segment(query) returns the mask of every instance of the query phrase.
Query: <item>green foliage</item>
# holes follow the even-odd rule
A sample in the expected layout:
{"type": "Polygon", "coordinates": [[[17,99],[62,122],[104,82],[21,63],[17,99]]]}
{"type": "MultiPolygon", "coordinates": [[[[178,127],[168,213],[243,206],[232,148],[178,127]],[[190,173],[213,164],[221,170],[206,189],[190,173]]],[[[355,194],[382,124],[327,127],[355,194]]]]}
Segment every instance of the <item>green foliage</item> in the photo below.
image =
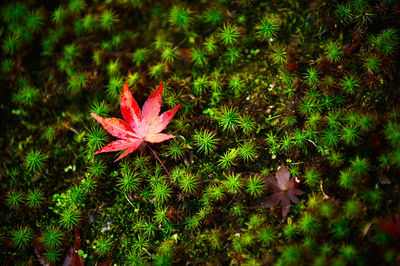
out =
{"type": "Polygon", "coordinates": [[[340,257],[346,260],[347,261],[355,261],[357,256],[357,252],[355,248],[351,245],[344,245],[339,249],[340,257]]]}
{"type": "Polygon", "coordinates": [[[324,51],[325,56],[327,57],[330,62],[334,62],[337,63],[343,55],[343,52],[341,47],[338,41],[334,41],[330,40],[325,46],[324,51]]]}
{"type": "Polygon", "coordinates": [[[251,141],[246,141],[238,147],[237,152],[240,158],[245,161],[254,161],[256,158],[257,157],[257,153],[255,144],[251,141]]]}
{"type": "Polygon", "coordinates": [[[18,191],[10,191],[7,195],[5,201],[8,206],[13,209],[17,209],[21,207],[21,206],[24,201],[24,195],[22,192],[18,191]]]}
{"type": "Polygon", "coordinates": [[[235,194],[239,193],[244,186],[244,185],[241,179],[241,175],[239,174],[232,173],[228,174],[224,174],[225,178],[226,178],[223,182],[224,185],[228,193],[235,194]]]}
{"type": "Polygon", "coordinates": [[[177,160],[182,159],[183,155],[184,157],[185,143],[176,139],[174,139],[169,145],[167,148],[168,154],[169,157],[170,155],[172,159],[177,160]]]}
{"type": "Polygon", "coordinates": [[[107,66],[107,71],[110,77],[111,76],[115,76],[119,74],[120,72],[121,65],[118,58],[115,60],[111,60],[107,66]]]}
{"type": "Polygon", "coordinates": [[[47,156],[43,154],[42,153],[42,152],[38,150],[35,150],[31,149],[26,155],[24,159],[24,162],[25,168],[31,172],[41,171],[45,165],[45,160],[46,162],[47,156]]]}
{"type": "Polygon", "coordinates": [[[355,128],[357,127],[351,125],[347,125],[342,128],[341,135],[341,139],[348,145],[353,146],[357,144],[361,138],[358,128],[355,128]]]}
{"type": "Polygon", "coordinates": [[[266,228],[265,228],[260,231],[259,230],[258,238],[261,243],[266,246],[268,246],[275,240],[276,236],[276,234],[273,228],[269,227],[268,227],[266,228]]]}
{"type": "Polygon", "coordinates": [[[59,222],[63,228],[71,230],[73,227],[77,226],[81,219],[81,215],[79,211],[75,209],[68,208],[64,210],[63,210],[61,214],[60,213],[60,218],[59,222]]]}
{"type": "Polygon", "coordinates": [[[339,186],[344,187],[342,188],[350,189],[355,183],[355,177],[353,172],[349,169],[345,169],[345,170],[340,171],[339,180],[338,179],[339,186]]]}
{"type": "Polygon", "coordinates": [[[240,32],[238,27],[229,23],[225,23],[222,28],[219,29],[219,37],[222,43],[226,46],[232,46],[238,43],[239,42],[240,32]]]}
{"type": "Polygon", "coordinates": [[[211,132],[206,129],[203,129],[199,130],[195,130],[193,137],[194,141],[194,144],[198,147],[198,151],[200,152],[204,152],[205,155],[213,153],[216,148],[216,146],[218,143],[219,139],[216,138],[216,132],[211,132]]]}
{"type": "Polygon", "coordinates": [[[192,11],[189,9],[176,5],[174,6],[173,6],[169,12],[169,21],[172,26],[176,26],[179,29],[187,29],[193,20],[193,19],[191,15],[192,11]]]}
{"type": "Polygon", "coordinates": [[[303,216],[299,222],[299,227],[304,234],[308,235],[312,235],[316,234],[320,226],[320,223],[317,217],[316,217],[311,214],[307,214],[303,216]]]}
{"type": "Polygon", "coordinates": [[[283,232],[284,236],[288,239],[292,239],[293,238],[298,234],[298,230],[296,226],[293,224],[286,224],[286,225],[283,230],[283,232]]]}
{"type": "Polygon", "coordinates": [[[15,247],[20,248],[24,248],[28,246],[33,237],[33,233],[31,228],[28,226],[19,226],[18,228],[12,231],[11,232],[11,241],[15,247]]]}
{"type": "Polygon", "coordinates": [[[183,192],[189,194],[193,193],[197,190],[199,182],[198,178],[196,176],[189,172],[185,172],[181,178],[179,180],[179,184],[183,192]]]}
{"type": "Polygon", "coordinates": [[[196,67],[202,67],[206,66],[208,62],[205,52],[200,49],[193,49],[191,55],[191,61],[194,65],[196,67]]]}
{"type": "Polygon", "coordinates": [[[160,181],[153,185],[152,188],[151,193],[155,201],[159,203],[163,203],[168,200],[171,196],[172,190],[169,185],[166,181],[160,181]]]}
{"type": "MultiPolygon", "coordinates": [[[[209,37],[204,43],[204,48],[207,53],[207,54],[211,55],[215,54],[218,49],[217,42],[214,37],[209,37]]],[[[194,51],[193,52],[194,54],[194,51]]]]}
{"type": "Polygon", "coordinates": [[[3,39],[2,47],[3,51],[7,54],[13,54],[19,50],[21,44],[19,36],[15,34],[11,34],[9,35],[3,39]]]}
{"type": "Polygon", "coordinates": [[[44,197],[43,192],[39,189],[35,188],[33,189],[28,191],[26,195],[26,205],[31,208],[39,208],[41,205],[44,199],[44,197]]]}
{"type": "Polygon", "coordinates": [[[249,134],[254,131],[255,127],[256,127],[256,123],[252,117],[250,116],[244,115],[239,117],[239,126],[243,131],[245,134],[249,134]]]}
{"type": "Polygon", "coordinates": [[[288,57],[287,52],[285,47],[281,46],[277,46],[273,48],[274,53],[273,51],[272,58],[273,62],[278,65],[283,65],[287,63],[288,57]]]}
{"type": "Polygon", "coordinates": [[[316,169],[312,168],[308,168],[310,169],[306,169],[304,175],[305,184],[306,184],[312,187],[318,185],[321,178],[319,173],[316,169]]]}
{"type": "Polygon", "coordinates": [[[57,227],[47,227],[42,233],[40,239],[43,244],[48,248],[51,249],[59,247],[62,243],[63,235],[62,231],[57,227]]]}
{"type": "Polygon", "coordinates": [[[30,12],[26,18],[26,20],[25,25],[28,31],[35,32],[39,31],[43,24],[43,18],[41,14],[37,12],[30,12]]]}
{"type": "Polygon", "coordinates": [[[97,127],[92,127],[89,131],[85,137],[86,142],[87,140],[87,145],[92,149],[97,150],[104,146],[108,141],[108,136],[106,132],[101,128],[97,127]]]}
{"type": "Polygon", "coordinates": [[[390,121],[385,125],[385,127],[384,131],[385,137],[389,142],[392,147],[399,147],[400,145],[400,124],[390,121]]]}
{"type": "Polygon", "coordinates": [[[84,1],[85,0],[70,0],[68,4],[68,11],[74,14],[76,14],[82,12],[86,5],[84,1]]]}
{"type": "Polygon", "coordinates": [[[168,63],[173,63],[178,56],[178,51],[176,47],[166,47],[162,53],[161,55],[162,59],[166,61],[168,63]]]}
{"type": "Polygon", "coordinates": [[[343,23],[347,23],[351,22],[354,16],[354,15],[352,12],[352,10],[349,5],[343,4],[338,4],[337,9],[337,16],[340,18],[343,23]]]}
{"type": "Polygon", "coordinates": [[[293,246],[288,246],[284,248],[282,252],[282,258],[284,262],[290,265],[295,265],[298,261],[300,258],[300,253],[297,247],[293,246]]]}
{"type": "Polygon", "coordinates": [[[374,49],[375,49],[379,52],[382,53],[387,56],[392,55],[396,50],[398,44],[399,36],[399,35],[396,29],[390,28],[388,28],[383,30],[377,35],[372,35],[370,38],[370,42],[374,49]]]}
{"type": "Polygon", "coordinates": [[[237,63],[240,59],[241,57],[241,53],[239,48],[235,47],[228,47],[226,52],[224,54],[225,58],[225,62],[227,62],[229,64],[233,64],[237,63]]]}
{"type": "Polygon", "coordinates": [[[353,75],[346,75],[343,80],[342,78],[341,86],[343,91],[348,94],[354,94],[357,88],[359,88],[359,80],[353,75]]]}
{"type": "Polygon", "coordinates": [[[138,189],[141,179],[138,175],[139,174],[131,172],[129,173],[122,173],[122,176],[118,178],[117,184],[123,193],[131,193],[138,189]]]}
{"type": "Polygon", "coordinates": [[[348,221],[345,219],[343,219],[332,223],[331,226],[331,230],[332,234],[335,239],[343,239],[347,237],[349,235],[350,231],[348,225],[348,221]]]}
{"type": "Polygon", "coordinates": [[[257,175],[253,175],[255,176],[251,176],[248,181],[247,186],[246,192],[250,194],[253,197],[258,197],[261,195],[265,188],[265,184],[264,180],[261,176],[257,175]]]}
{"type": "Polygon", "coordinates": [[[369,71],[370,72],[374,73],[379,71],[381,66],[381,61],[379,57],[375,54],[367,54],[363,60],[363,67],[369,71]]]}
{"type": "Polygon", "coordinates": [[[320,73],[313,67],[309,67],[304,75],[304,79],[307,84],[312,88],[316,88],[319,82],[319,75],[320,73]]]}
{"type": "Polygon", "coordinates": [[[133,63],[134,63],[138,66],[143,64],[144,63],[145,63],[148,58],[149,54],[150,51],[146,48],[140,48],[135,51],[132,58],[133,63]]]}
{"type": "Polygon", "coordinates": [[[220,10],[216,9],[208,9],[203,16],[205,21],[212,24],[214,26],[216,26],[220,24],[220,23],[223,19],[222,13],[220,10]]]}
{"type": "Polygon", "coordinates": [[[98,177],[99,177],[104,174],[106,170],[106,166],[103,161],[99,160],[95,160],[97,161],[93,161],[91,165],[88,168],[89,171],[93,176],[98,177]]]}
{"type": "Polygon", "coordinates": [[[60,251],[57,249],[50,249],[48,250],[44,253],[44,257],[45,256],[47,262],[54,263],[56,263],[59,259],[61,255],[60,251]]]}
{"type": "Polygon", "coordinates": [[[104,101],[94,101],[90,108],[90,112],[98,115],[104,117],[106,117],[111,110],[110,106],[103,100],[104,101]]]}
{"type": "Polygon", "coordinates": [[[100,239],[96,239],[93,243],[93,247],[96,253],[101,256],[106,256],[112,249],[112,241],[110,238],[102,237],[100,239]]]}
{"type": "Polygon", "coordinates": [[[356,174],[361,176],[367,174],[369,170],[369,164],[368,160],[364,158],[359,158],[361,157],[357,156],[352,160],[351,161],[351,170],[356,174]]]}
{"type": "Polygon", "coordinates": [[[235,131],[239,123],[239,115],[236,107],[232,107],[224,106],[219,110],[218,115],[218,122],[220,127],[222,127],[223,131],[235,131]]]}
{"type": "Polygon", "coordinates": [[[208,78],[205,76],[199,76],[194,80],[192,90],[195,95],[198,96],[202,95],[206,90],[208,86],[208,78]]]}
{"type": "Polygon", "coordinates": [[[222,154],[218,160],[218,166],[219,166],[224,169],[227,169],[231,167],[236,164],[235,159],[236,159],[238,154],[236,149],[229,149],[231,150],[227,150],[223,155],[222,154]]]}
{"type": "Polygon", "coordinates": [[[276,37],[277,33],[278,29],[279,31],[279,26],[276,20],[265,17],[260,20],[259,24],[256,25],[257,35],[261,40],[270,39],[276,37]]]}
{"type": "Polygon", "coordinates": [[[107,31],[111,30],[111,29],[116,22],[118,22],[118,18],[114,11],[110,10],[104,10],[100,17],[100,27],[107,31]]]}

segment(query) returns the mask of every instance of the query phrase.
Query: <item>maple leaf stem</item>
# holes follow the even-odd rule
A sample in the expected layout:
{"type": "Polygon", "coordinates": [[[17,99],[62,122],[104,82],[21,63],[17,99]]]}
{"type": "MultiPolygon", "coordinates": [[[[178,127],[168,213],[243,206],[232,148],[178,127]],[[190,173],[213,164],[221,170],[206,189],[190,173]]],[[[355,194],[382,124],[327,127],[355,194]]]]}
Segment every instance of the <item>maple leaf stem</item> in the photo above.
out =
{"type": "Polygon", "coordinates": [[[172,177],[167,169],[160,159],[151,147],[146,143],[146,145],[154,155],[156,158],[160,163],[162,165],[166,172],[173,182],[174,182],[173,178],[172,177]]]}

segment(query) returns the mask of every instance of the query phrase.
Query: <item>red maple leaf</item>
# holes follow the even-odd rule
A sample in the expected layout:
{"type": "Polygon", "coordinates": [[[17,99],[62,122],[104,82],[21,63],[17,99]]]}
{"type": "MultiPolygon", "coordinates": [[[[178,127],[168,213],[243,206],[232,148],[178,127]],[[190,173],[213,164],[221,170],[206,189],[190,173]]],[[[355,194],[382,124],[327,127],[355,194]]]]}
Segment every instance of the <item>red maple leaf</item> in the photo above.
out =
{"type": "Polygon", "coordinates": [[[151,143],[159,143],[175,137],[176,136],[160,133],[163,129],[164,130],[180,107],[179,104],[172,109],[159,115],[161,109],[162,99],[163,85],[161,82],[156,90],[152,93],[144,104],[141,111],[137,103],[133,97],[128,87],[128,83],[125,83],[123,89],[121,97],[120,106],[122,115],[125,120],[112,117],[113,118],[104,118],[92,113],[91,114],[109,133],[119,139],[111,142],[99,150],[95,154],[106,152],[125,150],[115,161],[117,161],[136,150],[142,143],[150,142],[151,143]]]}
{"type": "Polygon", "coordinates": [[[291,206],[290,202],[298,204],[300,202],[297,196],[306,193],[297,188],[299,184],[294,180],[290,178],[290,173],[288,168],[283,164],[277,173],[276,173],[275,177],[271,176],[267,178],[267,187],[273,194],[269,196],[265,202],[261,203],[261,205],[253,208],[272,208],[280,204],[282,211],[282,215],[284,219],[286,218],[291,206]]]}

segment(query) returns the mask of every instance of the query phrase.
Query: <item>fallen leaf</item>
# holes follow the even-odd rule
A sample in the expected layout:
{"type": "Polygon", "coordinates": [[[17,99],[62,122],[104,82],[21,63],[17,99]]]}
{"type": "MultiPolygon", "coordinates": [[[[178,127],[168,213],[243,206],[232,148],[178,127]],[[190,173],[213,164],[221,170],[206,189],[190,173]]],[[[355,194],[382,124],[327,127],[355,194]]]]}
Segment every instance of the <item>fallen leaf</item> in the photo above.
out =
{"type": "Polygon", "coordinates": [[[297,197],[298,195],[302,195],[306,193],[297,188],[299,184],[295,180],[290,178],[290,173],[288,168],[284,165],[282,165],[274,177],[267,177],[267,187],[273,194],[268,197],[266,201],[265,201],[260,205],[252,208],[272,208],[280,204],[282,211],[282,215],[284,219],[287,217],[291,205],[290,202],[297,203],[295,204],[301,203],[297,197]]]}
{"type": "Polygon", "coordinates": [[[111,142],[94,154],[124,150],[126,150],[114,161],[117,161],[136,150],[141,144],[146,142],[155,143],[159,143],[175,137],[176,136],[165,134],[160,132],[164,130],[180,107],[179,104],[172,109],[159,115],[161,107],[162,101],[163,84],[161,82],[156,90],[152,93],[144,104],[141,111],[137,103],[133,97],[128,87],[128,83],[125,83],[122,92],[120,104],[122,116],[126,121],[116,118],[104,118],[92,113],[91,114],[109,133],[119,139],[111,142]]]}
{"type": "Polygon", "coordinates": [[[83,260],[83,258],[78,255],[78,251],[81,250],[81,240],[79,230],[76,226],[75,231],[75,241],[74,246],[70,248],[63,262],[62,266],[82,266],[84,265],[83,260]]]}

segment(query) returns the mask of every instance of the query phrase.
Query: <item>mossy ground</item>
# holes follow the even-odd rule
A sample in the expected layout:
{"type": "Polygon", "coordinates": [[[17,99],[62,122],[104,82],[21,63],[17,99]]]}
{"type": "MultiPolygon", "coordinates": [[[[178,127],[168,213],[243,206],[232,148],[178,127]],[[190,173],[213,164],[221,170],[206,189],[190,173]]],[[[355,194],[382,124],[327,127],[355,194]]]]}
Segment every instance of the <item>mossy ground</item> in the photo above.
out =
{"type": "Polygon", "coordinates": [[[204,264],[213,265],[241,264],[246,265],[398,265],[400,261],[399,249],[400,225],[385,226],[383,221],[399,215],[400,136],[399,79],[400,2],[395,0],[299,1],[204,0],[200,1],[97,0],[43,1],[12,1],[1,6],[0,143],[1,218],[0,223],[0,261],[6,265],[39,264],[38,253],[42,253],[46,260],[59,265],[75,240],[74,228],[81,233],[81,255],[87,265],[104,262],[110,257],[111,263],[134,265],[204,264]],[[171,173],[171,180],[148,149],[138,150],[116,163],[117,153],[92,154],[113,139],[90,115],[91,111],[105,117],[120,117],[119,102],[122,86],[127,81],[140,107],[160,82],[164,82],[163,111],[180,103],[182,107],[164,132],[176,135],[176,139],[151,146],[171,173]],[[293,177],[300,181],[299,189],[304,191],[299,204],[292,205],[287,219],[282,219],[280,208],[266,209],[255,208],[271,194],[265,184],[265,177],[274,176],[281,164],[287,165],[293,177]]]}

